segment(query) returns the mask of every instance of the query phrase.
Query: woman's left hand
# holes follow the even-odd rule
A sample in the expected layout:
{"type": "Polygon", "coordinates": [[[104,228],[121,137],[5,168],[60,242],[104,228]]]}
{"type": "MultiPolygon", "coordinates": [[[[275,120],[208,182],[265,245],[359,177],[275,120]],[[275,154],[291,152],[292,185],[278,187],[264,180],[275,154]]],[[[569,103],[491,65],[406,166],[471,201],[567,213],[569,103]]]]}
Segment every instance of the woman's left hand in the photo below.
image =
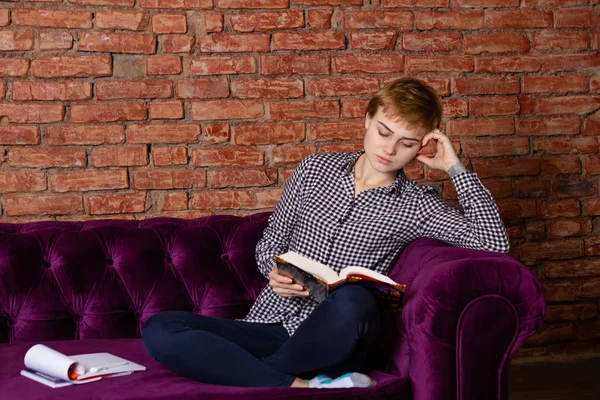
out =
{"type": "Polygon", "coordinates": [[[448,137],[438,129],[427,133],[422,140],[422,146],[425,147],[431,138],[437,142],[437,151],[433,158],[420,154],[416,157],[419,161],[434,169],[442,170],[448,172],[451,167],[460,162],[448,137]]]}

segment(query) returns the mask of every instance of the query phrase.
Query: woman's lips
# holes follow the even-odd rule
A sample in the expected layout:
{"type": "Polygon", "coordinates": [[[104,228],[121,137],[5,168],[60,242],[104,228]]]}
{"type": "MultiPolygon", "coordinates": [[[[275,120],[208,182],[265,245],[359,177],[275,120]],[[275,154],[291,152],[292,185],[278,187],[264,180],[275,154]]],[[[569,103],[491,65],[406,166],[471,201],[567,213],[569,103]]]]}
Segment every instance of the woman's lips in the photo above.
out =
{"type": "Polygon", "coordinates": [[[382,157],[378,156],[377,156],[379,160],[382,164],[390,164],[391,162],[391,161],[382,157]]]}

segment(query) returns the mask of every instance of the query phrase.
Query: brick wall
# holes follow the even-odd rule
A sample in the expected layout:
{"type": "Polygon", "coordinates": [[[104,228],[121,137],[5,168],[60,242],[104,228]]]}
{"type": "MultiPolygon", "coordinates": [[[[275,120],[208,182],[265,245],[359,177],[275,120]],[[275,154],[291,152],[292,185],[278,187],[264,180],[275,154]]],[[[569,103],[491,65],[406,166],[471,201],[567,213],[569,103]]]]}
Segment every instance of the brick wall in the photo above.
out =
{"type": "MultiPolygon", "coordinates": [[[[146,218],[158,215],[191,218],[217,213],[247,214],[274,208],[285,181],[298,161],[314,151],[360,150],[365,106],[369,96],[389,80],[404,75],[420,76],[437,89],[445,106],[443,126],[466,165],[473,167],[496,198],[512,240],[511,254],[530,266],[544,282],[549,305],[546,327],[521,351],[521,356],[600,351],[600,221],[598,136],[600,131],[600,31],[600,0],[54,0],[39,2],[0,2],[0,193],[2,221],[77,220],[96,218],[146,218]]],[[[449,202],[456,202],[456,195],[445,175],[415,163],[406,168],[410,178],[434,182],[449,202]]]]}

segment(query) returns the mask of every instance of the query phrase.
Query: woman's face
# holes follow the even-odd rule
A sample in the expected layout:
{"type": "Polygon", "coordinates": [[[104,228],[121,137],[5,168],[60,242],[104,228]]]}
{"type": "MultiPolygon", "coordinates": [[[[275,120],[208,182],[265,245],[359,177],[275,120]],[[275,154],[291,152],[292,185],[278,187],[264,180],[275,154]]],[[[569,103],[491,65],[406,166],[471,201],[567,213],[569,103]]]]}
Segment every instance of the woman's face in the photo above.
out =
{"type": "Polygon", "coordinates": [[[399,120],[387,118],[380,108],[372,118],[367,114],[365,120],[365,124],[366,132],[364,140],[364,144],[365,154],[372,167],[377,171],[383,173],[388,173],[396,171],[404,167],[412,161],[420,150],[422,146],[422,140],[426,133],[424,130],[415,130],[410,128],[399,120]]]}

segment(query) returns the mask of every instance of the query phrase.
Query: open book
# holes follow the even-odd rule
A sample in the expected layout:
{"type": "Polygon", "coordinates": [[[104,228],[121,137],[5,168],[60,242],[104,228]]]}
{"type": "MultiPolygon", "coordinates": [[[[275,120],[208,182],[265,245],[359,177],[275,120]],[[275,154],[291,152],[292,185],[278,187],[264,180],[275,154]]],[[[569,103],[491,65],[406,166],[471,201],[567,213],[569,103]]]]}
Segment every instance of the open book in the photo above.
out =
{"type": "Polygon", "coordinates": [[[370,290],[380,302],[390,309],[400,309],[406,286],[395,282],[387,276],[364,267],[356,266],[350,266],[341,270],[339,274],[326,265],[291,251],[274,257],[280,274],[290,277],[296,282],[304,286],[309,292],[309,296],[318,302],[322,301],[332,292],[346,284],[358,284],[370,290]]]}
{"type": "Polygon", "coordinates": [[[21,371],[21,375],[51,387],[57,387],[94,382],[106,377],[113,377],[131,374],[136,371],[145,371],[146,367],[108,353],[96,353],[67,356],[42,344],[36,344],[27,351],[24,360],[26,368],[21,371]]]}

